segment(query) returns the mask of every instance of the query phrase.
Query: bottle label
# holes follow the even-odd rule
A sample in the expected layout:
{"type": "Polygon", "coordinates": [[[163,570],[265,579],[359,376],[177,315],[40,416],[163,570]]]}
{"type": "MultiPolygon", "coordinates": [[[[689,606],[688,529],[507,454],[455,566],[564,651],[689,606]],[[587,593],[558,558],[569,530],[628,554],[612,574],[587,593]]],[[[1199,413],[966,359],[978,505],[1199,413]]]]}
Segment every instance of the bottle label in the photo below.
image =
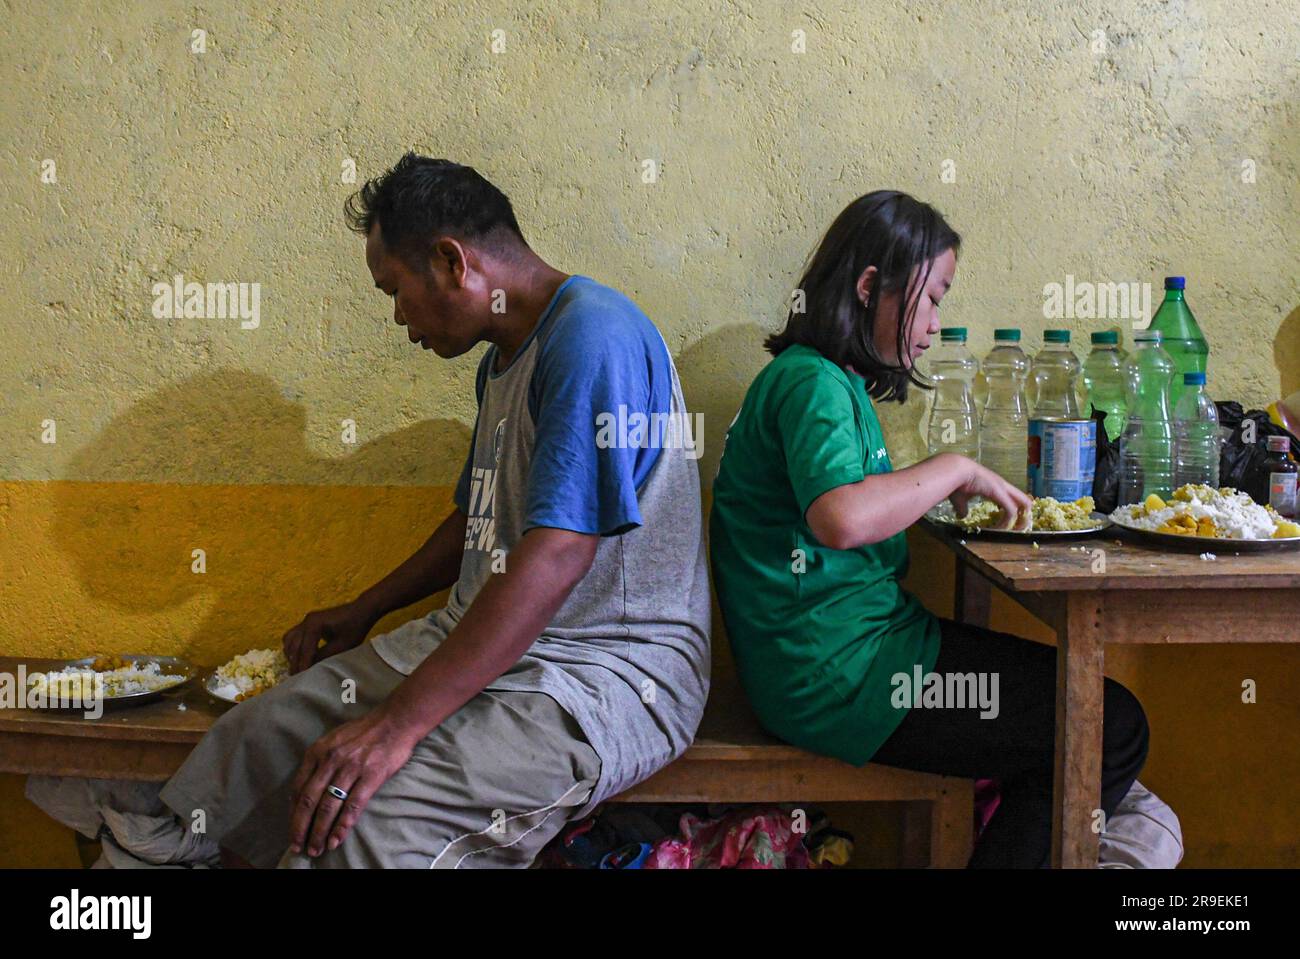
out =
{"type": "Polygon", "coordinates": [[[1270,473],[1269,484],[1269,504],[1281,515],[1288,518],[1295,518],[1297,510],[1297,473],[1270,473]]]}

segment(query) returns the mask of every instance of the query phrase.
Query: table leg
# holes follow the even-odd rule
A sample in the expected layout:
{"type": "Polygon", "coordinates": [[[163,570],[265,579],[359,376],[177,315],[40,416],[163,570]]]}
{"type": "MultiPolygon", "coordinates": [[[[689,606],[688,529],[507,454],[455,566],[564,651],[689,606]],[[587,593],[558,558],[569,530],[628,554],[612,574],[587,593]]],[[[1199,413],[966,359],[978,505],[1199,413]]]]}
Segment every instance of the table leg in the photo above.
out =
{"type": "Polygon", "coordinates": [[[989,624],[992,586],[989,580],[957,558],[955,564],[954,620],[967,624],[987,628],[989,624]]]}
{"type": "Polygon", "coordinates": [[[1058,642],[1054,792],[1052,839],[1052,866],[1066,868],[1095,868],[1099,846],[1104,650],[1100,593],[1070,592],[1057,630],[1058,642]]]}

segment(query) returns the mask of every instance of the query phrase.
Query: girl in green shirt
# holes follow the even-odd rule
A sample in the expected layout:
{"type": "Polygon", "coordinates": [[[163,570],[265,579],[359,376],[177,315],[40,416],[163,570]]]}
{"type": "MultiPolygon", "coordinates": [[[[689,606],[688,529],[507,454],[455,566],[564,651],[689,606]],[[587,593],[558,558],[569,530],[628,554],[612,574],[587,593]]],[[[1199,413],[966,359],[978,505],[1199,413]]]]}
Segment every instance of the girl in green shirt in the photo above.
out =
{"type": "MultiPolygon", "coordinates": [[[[970,860],[973,867],[1041,867],[1049,863],[1055,725],[1056,651],[1053,647],[937,617],[898,584],[909,564],[904,530],[946,498],[961,516],[976,495],[993,501],[1011,517],[1029,509],[1030,497],[971,459],[946,452],[894,472],[873,402],[905,399],[910,386],[929,388],[913,366],[938,332],[940,303],[953,281],[960,238],[936,210],[899,191],[877,191],[856,199],[838,216],[806,266],[783,331],[764,344],[775,358],[755,379],[726,438],[711,513],[711,558],[718,597],[742,682],[760,720],[771,733],[798,746],[860,765],[869,761],[926,772],[1000,781],[1001,799],[970,860]],[[966,676],[971,701],[961,704],[931,702],[912,690],[917,673],[966,676]]],[[[1138,775],[1147,753],[1148,731],[1142,707],[1126,688],[1105,680],[1102,807],[1109,817],[1138,775]]]]}

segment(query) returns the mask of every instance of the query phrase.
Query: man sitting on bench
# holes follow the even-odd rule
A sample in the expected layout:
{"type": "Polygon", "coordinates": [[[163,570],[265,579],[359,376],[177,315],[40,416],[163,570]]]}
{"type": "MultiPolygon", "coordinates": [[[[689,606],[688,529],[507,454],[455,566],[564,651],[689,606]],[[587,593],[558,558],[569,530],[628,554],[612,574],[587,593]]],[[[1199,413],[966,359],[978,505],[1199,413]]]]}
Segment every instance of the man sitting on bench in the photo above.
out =
{"type": "Polygon", "coordinates": [[[525,867],[564,823],[655,772],[688,748],[707,696],[709,604],[697,470],[679,382],[663,338],[635,303],[607,286],[551,268],[524,241],[508,198],[470,167],[409,154],[347,202],[350,226],[366,236],[366,263],[412,343],[450,359],[488,341],[477,374],[478,419],[451,513],[412,557],[349,604],[311,613],[283,637],[292,677],[222,716],[163,790],[161,799],[187,823],[202,823],[228,865],[346,867],[525,867]],[[364,643],[378,619],[451,585],[448,606],[364,643]]]}

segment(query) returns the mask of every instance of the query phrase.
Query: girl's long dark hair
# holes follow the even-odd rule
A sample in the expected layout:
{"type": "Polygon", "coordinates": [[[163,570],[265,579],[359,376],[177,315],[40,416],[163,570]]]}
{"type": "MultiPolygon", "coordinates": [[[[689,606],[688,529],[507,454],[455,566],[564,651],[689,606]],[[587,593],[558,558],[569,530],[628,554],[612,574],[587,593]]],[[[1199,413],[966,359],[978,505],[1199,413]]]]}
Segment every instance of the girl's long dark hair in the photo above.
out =
{"type": "Polygon", "coordinates": [[[866,379],[869,394],[875,399],[904,401],[909,384],[930,388],[910,367],[887,364],[875,348],[873,334],[882,293],[903,289],[899,312],[897,346],[900,359],[909,355],[908,328],[935,257],[960,247],[960,237],[934,208],[900,191],[879,190],[855,199],[839,214],[810,258],[798,287],[803,293],[802,313],[791,307],[784,330],[767,338],[763,346],[775,356],[793,344],[809,345],[840,366],[851,366],[866,379]],[[859,276],[871,265],[878,271],[865,307],[856,293],[859,276]],[[908,296],[908,283],[914,271],[919,273],[908,296]]]}

